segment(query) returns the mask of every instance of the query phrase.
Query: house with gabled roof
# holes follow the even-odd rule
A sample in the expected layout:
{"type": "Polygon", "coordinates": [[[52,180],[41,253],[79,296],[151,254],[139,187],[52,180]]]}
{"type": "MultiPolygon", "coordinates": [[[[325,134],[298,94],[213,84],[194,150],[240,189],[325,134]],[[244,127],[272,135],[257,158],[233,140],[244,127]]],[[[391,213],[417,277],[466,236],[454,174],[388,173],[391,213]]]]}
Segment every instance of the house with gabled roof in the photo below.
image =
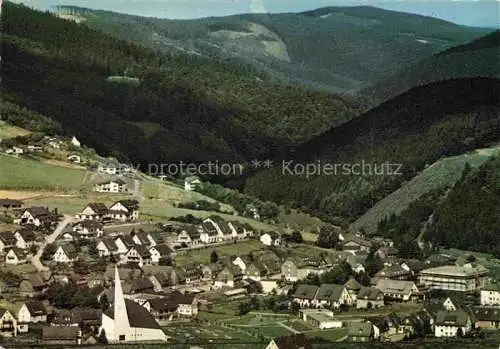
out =
{"type": "Polygon", "coordinates": [[[266,271],[266,275],[271,276],[280,274],[282,261],[281,260],[274,252],[266,252],[257,256],[256,259],[265,267],[266,271]]]}
{"type": "Polygon", "coordinates": [[[188,247],[195,246],[199,245],[201,241],[200,238],[200,233],[197,229],[193,228],[182,228],[176,235],[175,245],[179,246],[183,246],[184,245],[188,247]]]}
{"type": "Polygon", "coordinates": [[[77,223],[73,226],[73,231],[76,232],[81,239],[88,239],[97,238],[102,236],[104,232],[104,227],[102,223],[96,220],[84,220],[84,221],[77,223]]]}
{"type": "Polygon", "coordinates": [[[108,214],[108,209],[104,203],[98,202],[92,202],[88,204],[87,204],[82,211],[75,216],[77,219],[86,220],[101,220],[105,218],[108,214]]]}
{"type": "Polygon", "coordinates": [[[118,253],[120,254],[124,254],[128,252],[132,247],[136,246],[136,244],[132,237],[129,235],[119,235],[114,240],[116,245],[118,249],[118,253]]]}
{"type": "Polygon", "coordinates": [[[53,258],[54,262],[59,263],[72,263],[76,261],[78,257],[78,253],[76,249],[73,245],[69,244],[65,244],[67,245],[63,245],[59,246],[54,254],[53,258]]]}
{"type": "Polygon", "coordinates": [[[488,329],[500,329],[500,307],[490,307],[480,306],[478,307],[474,307],[472,310],[475,320],[475,328],[488,329]]]}
{"type": "Polygon", "coordinates": [[[25,263],[27,262],[27,256],[24,250],[20,249],[16,247],[11,247],[8,251],[5,257],[5,263],[8,264],[13,264],[15,265],[25,263]]]}
{"type": "Polygon", "coordinates": [[[500,282],[495,282],[497,283],[492,283],[488,284],[482,289],[480,291],[480,304],[484,306],[500,306],[500,282]]]}
{"type": "Polygon", "coordinates": [[[284,336],[272,339],[265,349],[313,349],[312,343],[309,338],[308,338],[303,334],[295,334],[288,336],[284,336]]]}
{"type": "Polygon", "coordinates": [[[243,281],[243,274],[241,270],[238,266],[234,265],[227,265],[218,273],[215,279],[214,284],[214,288],[222,288],[227,287],[234,288],[237,283],[243,281]]]}
{"type": "Polygon", "coordinates": [[[372,324],[365,322],[351,322],[348,328],[347,341],[354,342],[367,342],[373,340],[374,336],[372,324]]]}
{"type": "Polygon", "coordinates": [[[259,282],[260,282],[263,277],[267,275],[268,271],[264,264],[263,264],[258,260],[254,260],[256,261],[251,262],[245,270],[244,274],[244,278],[253,280],[259,282]]]}
{"type": "Polygon", "coordinates": [[[392,265],[387,265],[383,267],[380,271],[376,273],[375,277],[377,278],[381,278],[397,280],[408,280],[411,276],[411,272],[405,268],[398,264],[390,264],[392,265]]]}
{"type": "Polygon", "coordinates": [[[19,310],[17,316],[19,323],[30,323],[47,322],[47,311],[43,302],[35,300],[31,300],[24,303],[19,310]]]}
{"type": "Polygon", "coordinates": [[[319,288],[313,301],[312,305],[316,307],[329,308],[338,308],[344,304],[348,305],[354,303],[344,285],[330,284],[322,284],[319,288]]]}
{"type": "Polygon", "coordinates": [[[198,176],[189,176],[185,178],[184,183],[184,189],[187,191],[194,191],[200,187],[202,182],[198,176]]]}
{"type": "Polygon", "coordinates": [[[5,231],[0,233],[0,252],[2,253],[7,252],[6,250],[15,246],[17,241],[14,233],[12,232],[5,231]]]}
{"type": "Polygon", "coordinates": [[[383,292],[386,299],[396,300],[403,301],[409,301],[419,295],[419,291],[417,287],[414,282],[410,281],[406,281],[385,279],[379,279],[376,284],[375,287],[383,292]]]}
{"type": "Polygon", "coordinates": [[[151,246],[151,242],[148,236],[150,234],[146,232],[141,230],[139,232],[132,234],[131,233],[132,238],[136,245],[143,245],[147,247],[151,246]]]}
{"type": "Polygon", "coordinates": [[[116,193],[122,193],[127,192],[127,186],[126,182],[121,179],[111,179],[113,180],[108,180],[100,182],[95,184],[93,188],[95,192],[116,193]]]}
{"type": "Polygon", "coordinates": [[[342,249],[345,251],[352,252],[350,253],[368,252],[372,246],[372,242],[361,237],[353,234],[345,234],[344,236],[344,240],[342,244],[342,249]]]}
{"type": "Polygon", "coordinates": [[[35,227],[39,227],[45,225],[51,224],[58,221],[59,217],[56,213],[50,212],[47,207],[42,207],[38,206],[36,207],[32,207],[25,209],[21,216],[14,221],[16,223],[22,225],[34,225],[35,227]]]}
{"type": "Polygon", "coordinates": [[[472,321],[470,316],[467,312],[462,310],[456,311],[437,311],[434,329],[434,333],[435,337],[449,337],[464,336],[469,333],[472,329],[472,321]]]}
{"type": "Polygon", "coordinates": [[[259,239],[260,239],[261,243],[262,243],[266,246],[279,246],[281,243],[281,237],[278,233],[274,232],[269,232],[261,235],[259,239]]]}
{"type": "Polygon", "coordinates": [[[13,337],[17,336],[17,327],[18,329],[17,321],[16,317],[8,310],[4,308],[0,308],[0,327],[1,331],[0,335],[6,337],[13,337]]]}
{"type": "Polygon", "coordinates": [[[36,236],[32,229],[26,228],[25,227],[18,230],[17,229],[14,235],[16,239],[16,247],[20,248],[25,250],[30,248],[35,244],[36,240],[36,236]]]}
{"type": "Polygon", "coordinates": [[[356,306],[357,309],[375,309],[384,306],[384,295],[382,291],[374,287],[361,287],[357,295],[356,306]]]}
{"type": "Polygon", "coordinates": [[[156,264],[158,264],[161,258],[165,258],[169,256],[172,252],[172,250],[165,244],[161,244],[159,245],[153,246],[149,248],[149,252],[151,256],[151,263],[156,264]]]}
{"type": "Polygon", "coordinates": [[[46,278],[43,274],[37,273],[31,273],[29,274],[23,275],[23,279],[19,285],[19,294],[23,297],[33,297],[41,294],[48,288],[50,278],[46,278]]]}
{"type": "Polygon", "coordinates": [[[107,257],[113,255],[119,254],[119,251],[117,246],[115,242],[115,240],[109,239],[104,239],[98,242],[96,247],[98,251],[100,257],[107,257]]]}
{"type": "Polygon", "coordinates": [[[109,207],[109,216],[113,219],[121,221],[136,220],[139,218],[139,202],[136,200],[129,199],[127,200],[121,200],[116,202],[109,207]]]}
{"type": "Polygon", "coordinates": [[[237,221],[232,221],[228,222],[228,224],[233,232],[233,237],[238,240],[240,240],[253,236],[253,230],[251,226],[247,223],[243,224],[237,221]]]}
{"type": "Polygon", "coordinates": [[[122,257],[122,263],[131,264],[136,264],[141,268],[145,265],[151,264],[151,254],[146,246],[140,245],[135,245],[128,250],[122,257]]]}
{"type": "Polygon", "coordinates": [[[349,279],[344,285],[349,293],[353,301],[356,301],[357,295],[361,289],[363,287],[362,286],[354,277],[350,277],[349,279]]]}
{"type": "Polygon", "coordinates": [[[316,299],[316,295],[319,289],[319,286],[313,285],[303,284],[299,284],[295,292],[292,297],[294,302],[298,303],[301,308],[305,308],[310,307],[314,305],[314,300],[316,299]]]}
{"type": "Polygon", "coordinates": [[[244,271],[244,274],[247,268],[253,261],[253,259],[248,255],[243,255],[235,258],[232,262],[235,265],[239,266],[243,273],[244,271]]]}

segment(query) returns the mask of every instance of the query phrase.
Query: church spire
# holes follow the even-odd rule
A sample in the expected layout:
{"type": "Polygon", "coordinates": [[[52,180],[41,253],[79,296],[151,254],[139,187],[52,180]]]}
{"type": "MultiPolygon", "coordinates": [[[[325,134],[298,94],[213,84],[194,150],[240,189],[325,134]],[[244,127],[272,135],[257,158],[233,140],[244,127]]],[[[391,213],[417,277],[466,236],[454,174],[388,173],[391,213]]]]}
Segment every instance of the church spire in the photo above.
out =
{"type": "Polygon", "coordinates": [[[115,264],[115,279],[114,302],[114,314],[115,334],[117,338],[121,335],[127,334],[129,327],[129,321],[126,307],[125,300],[122,289],[121,282],[117,266],[115,264]]]}

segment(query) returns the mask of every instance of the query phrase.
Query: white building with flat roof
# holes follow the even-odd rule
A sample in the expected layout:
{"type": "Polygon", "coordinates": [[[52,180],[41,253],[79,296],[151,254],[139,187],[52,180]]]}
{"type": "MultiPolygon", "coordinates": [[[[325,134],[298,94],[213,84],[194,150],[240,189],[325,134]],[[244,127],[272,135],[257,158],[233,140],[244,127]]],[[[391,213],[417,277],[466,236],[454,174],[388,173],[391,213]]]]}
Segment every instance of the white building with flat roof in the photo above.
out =
{"type": "Polygon", "coordinates": [[[419,275],[419,282],[429,287],[429,289],[435,289],[466,292],[478,290],[484,287],[488,270],[481,265],[472,265],[468,264],[463,266],[443,266],[432,268],[422,270],[419,275]]]}

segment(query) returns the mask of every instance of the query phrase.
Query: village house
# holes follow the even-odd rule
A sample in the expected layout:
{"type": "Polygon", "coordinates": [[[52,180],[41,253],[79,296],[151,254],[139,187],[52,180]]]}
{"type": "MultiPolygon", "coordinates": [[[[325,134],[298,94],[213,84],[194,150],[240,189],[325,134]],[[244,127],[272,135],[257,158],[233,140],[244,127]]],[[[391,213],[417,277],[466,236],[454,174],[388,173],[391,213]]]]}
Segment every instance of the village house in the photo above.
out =
{"type": "Polygon", "coordinates": [[[229,265],[225,267],[218,273],[214,282],[214,288],[234,288],[239,282],[243,280],[243,274],[238,266],[234,265],[229,265]]]}
{"type": "Polygon", "coordinates": [[[104,231],[103,228],[103,224],[96,220],[84,220],[84,221],[77,223],[73,226],[73,230],[78,233],[79,238],[84,239],[92,239],[97,238],[102,236],[104,231]]]}
{"type": "Polygon", "coordinates": [[[110,180],[97,183],[94,186],[94,191],[96,192],[117,193],[123,193],[128,191],[126,182],[121,179],[113,179],[115,180],[110,180]]]}
{"type": "Polygon", "coordinates": [[[361,237],[354,235],[347,235],[347,233],[343,240],[342,247],[343,251],[346,251],[354,254],[358,254],[359,252],[363,252],[368,253],[371,247],[372,247],[372,243],[369,241],[361,237]]]}
{"type": "Polygon", "coordinates": [[[343,327],[342,321],[334,318],[334,315],[332,311],[325,309],[300,309],[299,312],[299,317],[305,322],[313,326],[322,330],[324,329],[339,328],[343,327]]]}
{"type": "Polygon", "coordinates": [[[132,238],[135,244],[138,245],[142,245],[146,247],[150,247],[156,245],[157,241],[151,237],[152,233],[146,232],[140,229],[139,232],[135,233],[131,233],[132,238]],[[151,242],[154,241],[154,243],[151,242]]]}
{"type": "Polygon", "coordinates": [[[17,330],[18,326],[17,324],[17,320],[13,314],[8,310],[3,308],[0,308],[0,336],[5,337],[12,337],[17,336],[17,330]]]}
{"type": "Polygon", "coordinates": [[[76,261],[78,257],[78,254],[74,246],[69,244],[65,244],[67,245],[63,245],[59,246],[54,254],[53,258],[54,262],[59,263],[72,263],[76,261]]]}
{"type": "Polygon", "coordinates": [[[9,249],[15,246],[17,241],[14,233],[10,232],[1,232],[0,235],[0,251],[2,254],[6,253],[9,249]]]}
{"type": "Polygon", "coordinates": [[[136,264],[141,268],[145,265],[151,264],[151,255],[146,246],[140,245],[135,245],[128,250],[123,256],[122,263],[129,264],[136,264]]]}
{"type": "Polygon", "coordinates": [[[478,290],[484,287],[488,270],[481,265],[472,266],[471,264],[460,267],[461,266],[443,266],[421,270],[419,277],[419,282],[432,290],[436,289],[453,291],[470,292],[478,290]]]}
{"type": "Polygon", "coordinates": [[[258,260],[254,260],[256,261],[251,262],[245,270],[244,274],[244,278],[247,279],[254,280],[252,281],[260,282],[262,278],[268,274],[266,267],[258,260]]]}
{"type": "Polygon", "coordinates": [[[154,285],[149,278],[141,277],[139,278],[135,278],[127,282],[123,283],[123,290],[124,294],[128,295],[145,294],[152,294],[154,291],[154,285]]]}
{"type": "Polygon", "coordinates": [[[281,238],[279,234],[275,232],[268,232],[270,233],[265,233],[261,235],[259,240],[266,246],[279,246],[281,243],[281,238]]]}
{"type": "Polygon", "coordinates": [[[310,340],[303,334],[294,334],[294,335],[279,337],[271,340],[269,344],[267,345],[265,349],[311,349],[313,348],[310,340]]]}
{"type": "Polygon", "coordinates": [[[215,225],[211,222],[207,221],[204,221],[201,223],[202,231],[200,234],[200,241],[206,244],[210,244],[215,243],[222,241],[222,237],[220,236],[218,231],[215,225]]]}
{"type": "Polygon", "coordinates": [[[83,209],[81,213],[77,214],[76,217],[77,219],[86,220],[101,220],[105,218],[108,214],[108,210],[105,204],[97,202],[98,203],[90,203],[83,209]]]}
{"type": "Polygon", "coordinates": [[[480,290],[480,304],[484,306],[499,306],[500,308],[500,285],[498,282],[493,284],[489,284],[484,287],[484,289],[480,290]]]}
{"type": "Polygon", "coordinates": [[[72,154],[73,155],[69,155],[67,158],[68,161],[73,163],[77,163],[78,164],[82,162],[80,155],[72,154]]]}
{"type": "Polygon", "coordinates": [[[107,164],[99,164],[97,168],[97,171],[100,173],[111,175],[120,175],[121,173],[121,167],[119,164],[115,164],[109,163],[107,164]]]}
{"type": "Polygon", "coordinates": [[[233,264],[238,266],[242,271],[244,274],[246,271],[247,267],[251,264],[253,260],[252,259],[249,255],[242,255],[244,256],[239,256],[235,258],[232,262],[233,264]]]}
{"type": "Polygon", "coordinates": [[[186,177],[184,181],[184,187],[185,191],[194,191],[200,187],[202,182],[201,181],[199,177],[195,176],[188,176],[190,177],[186,177]]]}
{"type": "Polygon", "coordinates": [[[81,145],[80,141],[75,137],[77,136],[73,136],[73,138],[71,140],[71,144],[76,147],[80,147],[81,145]]]}
{"type": "Polygon", "coordinates": [[[98,251],[100,257],[107,257],[113,255],[119,254],[118,248],[114,240],[110,239],[104,239],[98,242],[96,247],[98,251]]]}
{"type": "Polygon", "coordinates": [[[109,207],[109,216],[114,219],[120,221],[137,220],[139,217],[139,204],[137,200],[119,200],[109,207]]]}
{"type": "Polygon", "coordinates": [[[17,156],[20,155],[24,154],[24,149],[20,147],[16,146],[13,146],[13,147],[6,150],[7,155],[8,154],[12,154],[17,156]]]}
{"type": "Polygon", "coordinates": [[[280,274],[282,261],[281,260],[275,253],[270,251],[266,251],[266,252],[258,254],[255,254],[256,261],[257,261],[265,268],[267,277],[268,276],[277,276],[280,274]]]}
{"type": "Polygon", "coordinates": [[[392,265],[387,265],[383,267],[380,271],[375,274],[375,278],[383,279],[404,280],[408,280],[411,276],[411,272],[400,265],[398,264],[390,264],[392,265]]]}
{"type": "Polygon", "coordinates": [[[354,303],[355,301],[356,303],[357,295],[363,286],[354,278],[354,277],[350,277],[348,281],[344,284],[345,287],[349,293],[350,296],[354,303]]]}
{"type": "Polygon", "coordinates": [[[313,306],[317,307],[338,309],[342,305],[351,305],[353,302],[347,290],[343,285],[331,284],[322,284],[319,288],[313,301],[313,306]]]}
{"type": "Polygon", "coordinates": [[[172,302],[167,298],[154,298],[146,301],[146,303],[141,305],[146,308],[154,318],[159,325],[164,326],[166,325],[174,319],[175,315],[178,305],[172,302]]]}
{"type": "Polygon", "coordinates": [[[177,233],[176,238],[175,245],[183,247],[190,247],[199,245],[201,241],[200,238],[200,232],[195,229],[182,229],[181,231],[177,233]]]}
{"type": "Polygon", "coordinates": [[[157,245],[149,248],[149,252],[151,256],[151,263],[156,264],[160,263],[160,259],[169,257],[172,251],[167,245],[163,244],[161,245],[157,245]]]}
{"type": "Polygon", "coordinates": [[[420,295],[417,287],[414,282],[410,281],[406,281],[385,279],[379,279],[377,282],[375,287],[383,292],[385,299],[391,300],[402,301],[404,302],[409,301],[420,295]]]}
{"type": "Polygon", "coordinates": [[[2,199],[0,199],[0,209],[7,210],[18,209],[22,207],[23,206],[23,202],[19,200],[14,200],[6,198],[2,199]]]}
{"type": "Polygon", "coordinates": [[[374,336],[373,332],[373,328],[371,324],[367,322],[352,322],[348,328],[347,340],[353,342],[367,342],[373,340],[374,336]]]}
{"type": "Polygon", "coordinates": [[[30,207],[25,210],[20,217],[13,221],[17,224],[24,225],[34,225],[35,227],[39,227],[43,225],[49,225],[53,223],[58,221],[57,211],[53,212],[50,212],[47,207],[30,207]]]}
{"type": "Polygon", "coordinates": [[[18,322],[21,324],[47,322],[47,311],[42,301],[31,300],[33,301],[28,301],[23,304],[19,310],[17,315],[18,322]]]}
{"type": "Polygon", "coordinates": [[[27,228],[23,228],[18,230],[14,233],[14,235],[16,239],[16,247],[25,250],[30,248],[35,244],[36,240],[36,236],[33,230],[27,228]]]}
{"type": "Polygon", "coordinates": [[[19,292],[21,297],[33,297],[37,296],[41,294],[48,288],[49,284],[50,276],[47,277],[43,274],[34,273],[30,273],[25,275],[19,285],[19,292]]]}
{"type": "Polygon", "coordinates": [[[12,247],[7,253],[5,259],[5,263],[8,264],[13,264],[15,265],[25,263],[27,262],[27,256],[24,250],[20,249],[16,247],[12,247]]]}
{"type": "Polygon", "coordinates": [[[133,239],[130,235],[119,235],[114,240],[116,245],[118,249],[118,253],[120,254],[124,254],[128,252],[132,247],[136,246],[136,245],[133,239]]]}
{"type": "Polygon", "coordinates": [[[470,315],[466,311],[459,310],[455,311],[439,311],[436,316],[434,331],[435,337],[449,337],[464,336],[470,332],[472,328],[472,323],[470,315]]]}
{"type": "Polygon", "coordinates": [[[359,291],[357,296],[356,307],[358,309],[374,309],[379,308],[384,306],[384,295],[382,291],[374,287],[362,287],[359,291]]]}
{"type": "Polygon", "coordinates": [[[162,272],[158,272],[148,278],[150,279],[150,280],[153,284],[154,288],[154,292],[161,292],[169,286],[169,278],[166,273],[162,272]]]}
{"type": "Polygon", "coordinates": [[[233,232],[233,237],[234,237],[239,240],[247,238],[253,236],[253,228],[247,223],[243,224],[237,221],[229,221],[228,224],[233,232]]]}
{"type": "Polygon", "coordinates": [[[202,270],[202,279],[205,281],[212,281],[215,279],[219,272],[220,272],[224,269],[225,265],[221,263],[212,263],[207,265],[203,265],[202,270]]]}
{"type": "Polygon", "coordinates": [[[401,326],[401,320],[396,314],[392,313],[391,314],[380,316],[372,316],[367,318],[366,321],[372,325],[373,332],[373,336],[375,339],[388,340],[392,337],[393,338],[398,338],[398,336],[401,340],[404,336],[406,326],[401,326]]]}
{"type": "Polygon", "coordinates": [[[48,345],[80,345],[82,342],[82,334],[80,328],[77,326],[44,326],[42,329],[42,343],[48,345]]]}
{"type": "Polygon", "coordinates": [[[500,329],[500,308],[496,307],[486,307],[480,306],[482,307],[473,307],[473,313],[475,320],[475,324],[474,328],[489,329],[500,329]]]}
{"type": "Polygon", "coordinates": [[[315,285],[301,284],[298,285],[296,290],[292,297],[293,301],[294,302],[299,304],[300,308],[305,308],[314,307],[314,300],[316,299],[316,295],[319,289],[319,287],[315,285]]]}

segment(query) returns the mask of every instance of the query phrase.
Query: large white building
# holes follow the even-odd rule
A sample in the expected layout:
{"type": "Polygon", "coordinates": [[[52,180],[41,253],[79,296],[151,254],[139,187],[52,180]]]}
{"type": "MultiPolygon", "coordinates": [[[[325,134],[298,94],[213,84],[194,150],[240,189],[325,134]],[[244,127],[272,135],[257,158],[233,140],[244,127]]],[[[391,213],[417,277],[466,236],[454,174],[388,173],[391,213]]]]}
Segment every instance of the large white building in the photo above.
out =
{"type": "Polygon", "coordinates": [[[466,292],[480,289],[484,286],[488,270],[480,265],[473,266],[473,265],[468,264],[464,266],[443,266],[421,270],[419,278],[419,282],[429,287],[429,289],[435,289],[466,292]]]}
{"type": "Polygon", "coordinates": [[[487,285],[484,289],[480,291],[480,304],[484,306],[496,306],[500,307],[500,284],[489,284],[491,285],[487,285]]]}
{"type": "Polygon", "coordinates": [[[146,309],[132,300],[124,298],[118,269],[115,265],[115,285],[113,306],[102,314],[102,325],[100,329],[101,334],[103,331],[106,338],[109,343],[166,342],[168,338],[154,318],[146,309]]]}

